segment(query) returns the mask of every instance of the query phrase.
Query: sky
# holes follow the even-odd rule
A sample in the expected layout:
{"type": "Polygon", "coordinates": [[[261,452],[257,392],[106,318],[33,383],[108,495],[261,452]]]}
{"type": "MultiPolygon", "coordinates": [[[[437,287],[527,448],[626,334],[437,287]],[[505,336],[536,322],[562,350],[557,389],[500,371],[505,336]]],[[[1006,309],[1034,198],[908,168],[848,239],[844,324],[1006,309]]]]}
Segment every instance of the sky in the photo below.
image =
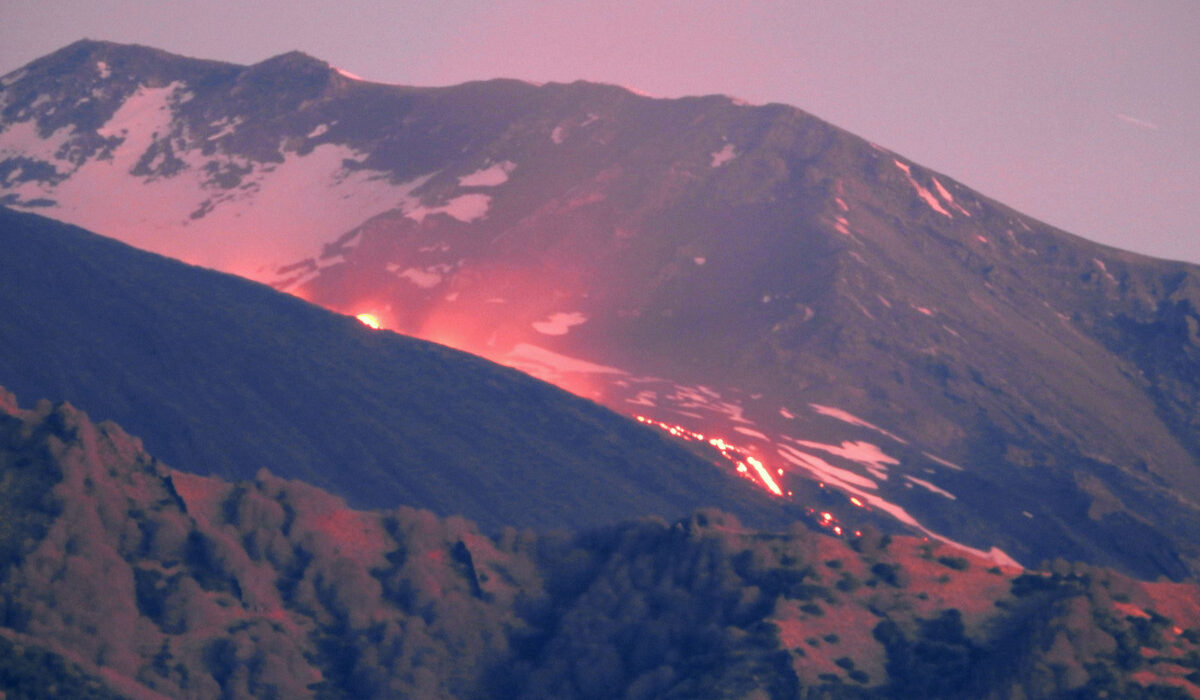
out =
{"type": "Polygon", "coordinates": [[[749,0],[625,1],[571,0],[254,0],[0,0],[0,75],[81,38],[143,44],[190,56],[250,64],[296,48],[371,81],[429,86],[500,77],[539,82],[585,80],[623,85],[657,97],[722,93],[756,103],[778,102],[792,105],[920,163],[1036,218],[1094,241],[1155,256],[1200,263],[1200,0],[749,0]]]}

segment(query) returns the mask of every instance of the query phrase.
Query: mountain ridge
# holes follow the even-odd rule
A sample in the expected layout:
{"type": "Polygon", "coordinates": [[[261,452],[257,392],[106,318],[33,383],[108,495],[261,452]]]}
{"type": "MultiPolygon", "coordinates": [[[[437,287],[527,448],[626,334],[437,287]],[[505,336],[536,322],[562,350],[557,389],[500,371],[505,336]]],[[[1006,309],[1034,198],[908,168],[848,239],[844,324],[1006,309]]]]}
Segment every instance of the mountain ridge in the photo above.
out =
{"type": "MultiPolygon", "coordinates": [[[[981,548],[997,546],[1028,562],[1055,553],[1179,577],[1195,569],[1200,538],[1200,428],[1191,409],[1200,397],[1200,277],[1195,266],[1121,253],[1044,225],[947,178],[789,106],[743,106],[721,96],[655,101],[609,86],[484,82],[446,88],[411,88],[342,81],[332,92],[287,73],[260,96],[232,92],[252,67],[216,70],[194,86],[173,73],[148,88],[131,72],[103,125],[70,120],[78,94],[61,95],[34,79],[6,80],[0,150],[0,195],[162,252],[266,280],[332,310],[376,314],[387,327],[469,350],[536,374],[621,410],[745,441],[790,478],[832,481],[847,493],[981,548]],[[107,193],[156,201],[133,217],[83,198],[104,183],[107,193]],[[116,161],[72,162],[70,149],[97,137],[116,161]],[[28,133],[42,123],[75,124],[69,132],[28,133]]],[[[71,68],[90,89],[104,91],[107,77],[86,62],[71,68]]]]}
{"type": "Polygon", "coordinates": [[[407,502],[448,514],[463,513],[492,528],[510,525],[549,528],[610,521],[616,513],[682,512],[692,497],[695,508],[731,498],[743,504],[742,516],[752,520],[757,510],[769,523],[782,517],[765,496],[727,480],[709,455],[695,454],[601,407],[511,370],[445,347],[376,330],[244,279],[182,264],[40,217],[0,209],[0,233],[7,254],[0,261],[0,323],[7,348],[0,358],[0,377],[11,388],[89,405],[101,416],[135,426],[156,452],[178,467],[248,479],[261,467],[330,488],[359,505],[388,507],[407,502]]]}

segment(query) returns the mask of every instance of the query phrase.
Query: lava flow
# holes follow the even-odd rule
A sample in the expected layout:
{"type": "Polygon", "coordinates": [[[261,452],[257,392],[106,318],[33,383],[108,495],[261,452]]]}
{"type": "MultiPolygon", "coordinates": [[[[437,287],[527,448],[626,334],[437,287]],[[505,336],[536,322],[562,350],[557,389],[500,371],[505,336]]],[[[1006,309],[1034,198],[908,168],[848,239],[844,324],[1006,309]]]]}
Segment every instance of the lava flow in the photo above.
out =
{"type": "MultiPolygon", "coordinates": [[[[683,441],[706,443],[718,450],[721,456],[735,466],[737,473],[764,488],[776,496],[785,496],[784,492],[762,462],[749,454],[743,449],[733,446],[720,437],[709,437],[676,424],[670,424],[640,415],[635,416],[638,422],[658,428],[683,441]]],[[[832,512],[809,507],[805,509],[805,513],[811,524],[838,537],[862,537],[862,531],[857,529],[851,531],[844,528],[838,517],[832,512]]],[[[855,496],[848,496],[848,502],[859,509],[870,510],[866,503],[855,496]]],[[[826,484],[820,481],[817,487],[823,491],[827,490],[826,484]]],[[[785,493],[789,499],[794,495],[790,490],[785,493]]],[[[781,478],[785,472],[780,469],[776,472],[781,478]]]]}
{"type": "MultiPolygon", "coordinates": [[[[691,431],[679,425],[672,425],[643,416],[634,416],[638,422],[660,428],[673,436],[686,441],[704,442],[717,449],[723,458],[735,465],[737,472],[741,475],[760,484],[776,496],[785,496],[783,491],[762,462],[745,451],[730,444],[720,437],[707,438],[702,434],[691,431]]],[[[792,492],[788,491],[786,495],[791,498],[792,492]]],[[[782,477],[783,471],[779,470],[778,474],[782,477]]]]}
{"type": "MultiPolygon", "coordinates": [[[[777,478],[781,479],[784,475],[784,469],[776,469],[774,475],[761,460],[750,454],[748,450],[731,444],[721,437],[711,437],[676,424],[671,424],[641,415],[634,415],[635,419],[640,423],[658,428],[682,441],[704,443],[715,449],[721,457],[732,465],[738,475],[749,480],[776,497],[793,498],[791,489],[785,492],[777,478]]],[[[840,537],[849,535],[835,515],[829,511],[807,508],[805,512],[809,520],[819,528],[840,537]]],[[[377,314],[361,313],[356,315],[357,320],[374,329],[382,329],[386,327],[377,314]]],[[[855,496],[848,496],[849,503],[859,508],[868,509],[865,503],[855,496]]],[[[553,381],[569,392],[572,388],[563,386],[561,381],[553,381]]],[[[825,483],[819,483],[819,488],[826,489],[825,483]]],[[[499,363],[505,364],[504,358],[498,358],[499,363]]],[[[855,530],[852,535],[860,536],[860,532],[855,530]]]]}

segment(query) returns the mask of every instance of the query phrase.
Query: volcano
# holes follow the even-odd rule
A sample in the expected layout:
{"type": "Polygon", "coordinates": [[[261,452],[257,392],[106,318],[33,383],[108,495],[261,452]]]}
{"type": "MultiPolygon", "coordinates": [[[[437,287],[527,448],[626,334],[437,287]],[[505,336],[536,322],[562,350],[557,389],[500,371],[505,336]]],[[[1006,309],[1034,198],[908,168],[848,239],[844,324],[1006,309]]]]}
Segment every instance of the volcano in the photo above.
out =
{"type": "MultiPolygon", "coordinates": [[[[1111,249],[1040,223],[953,180],[788,105],[748,105],[723,96],[662,100],[590,83],[532,85],[509,79],[423,89],[360,81],[313,57],[292,52],[249,67],[195,60],[141,47],[83,41],[0,78],[0,200],[184,261],[248,277],[345,315],[371,314],[383,327],[471,352],[538,376],[630,416],[735,443],[791,488],[830,489],[842,495],[838,517],[869,511],[914,530],[1029,563],[1056,556],[1114,566],[1145,577],[1195,575],[1200,548],[1200,268],[1111,249]]],[[[18,388],[21,395],[58,396],[42,386],[18,388]]]]}

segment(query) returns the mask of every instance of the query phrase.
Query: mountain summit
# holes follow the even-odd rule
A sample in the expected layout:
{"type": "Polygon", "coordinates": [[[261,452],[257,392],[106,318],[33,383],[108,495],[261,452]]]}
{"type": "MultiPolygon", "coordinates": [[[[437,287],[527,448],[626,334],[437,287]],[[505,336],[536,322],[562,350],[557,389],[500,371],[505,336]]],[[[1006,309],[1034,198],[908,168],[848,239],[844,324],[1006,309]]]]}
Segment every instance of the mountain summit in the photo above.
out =
{"type": "Polygon", "coordinates": [[[995,546],[1025,564],[1056,556],[1114,565],[1143,576],[1195,574],[1200,551],[1200,268],[1110,249],[1044,225],[931,170],[786,105],[749,106],[721,96],[656,101],[613,86],[489,81],[444,88],[388,86],[356,80],[315,59],[292,53],[247,67],[186,59],[135,47],[80,42],[0,79],[0,197],[11,206],[44,213],[166,255],[257,279],[337,311],[373,314],[389,328],[469,350],[536,374],[627,413],[736,441],[794,488],[820,483],[843,495],[831,508],[847,518],[859,507],[986,551],[995,546]]]}

